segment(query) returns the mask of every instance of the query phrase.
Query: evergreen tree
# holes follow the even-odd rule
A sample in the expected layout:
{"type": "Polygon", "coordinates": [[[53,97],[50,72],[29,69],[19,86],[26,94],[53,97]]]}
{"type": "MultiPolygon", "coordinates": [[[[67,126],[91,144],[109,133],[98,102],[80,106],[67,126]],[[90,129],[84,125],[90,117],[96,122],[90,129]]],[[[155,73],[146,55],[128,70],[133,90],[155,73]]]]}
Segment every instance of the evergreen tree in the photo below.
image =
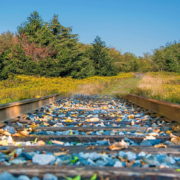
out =
{"type": "Polygon", "coordinates": [[[37,34],[38,31],[41,30],[44,24],[44,23],[41,17],[37,11],[34,11],[34,12],[30,14],[30,16],[26,19],[28,20],[24,22],[19,26],[17,27],[18,35],[23,34],[27,36],[29,41],[29,42],[33,42],[38,43],[37,40],[38,35],[37,34]]]}
{"type": "Polygon", "coordinates": [[[104,41],[103,42],[99,36],[97,36],[92,44],[92,47],[90,53],[90,59],[93,61],[95,69],[95,75],[106,76],[110,76],[115,75],[117,74],[117,70],[114,64],[114,59],[112,59],[109,55],[108,57],[108,53],[105,48],[106,48],[106,45],[104,41]]]}

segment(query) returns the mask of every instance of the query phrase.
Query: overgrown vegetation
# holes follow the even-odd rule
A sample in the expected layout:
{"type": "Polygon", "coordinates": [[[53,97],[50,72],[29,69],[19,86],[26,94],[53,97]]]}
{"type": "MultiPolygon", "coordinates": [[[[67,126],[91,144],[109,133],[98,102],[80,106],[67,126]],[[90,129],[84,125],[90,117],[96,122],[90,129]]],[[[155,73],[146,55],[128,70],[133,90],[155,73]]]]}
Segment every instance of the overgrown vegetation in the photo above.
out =
{"type": "Polygon", "coordinates": [[[134,77],[135,75],[131,73],[121,73],[116,76],[109,76],[103,77],[97,76],[81,79],[73,79],[70,77],[65,78],[57,77],[52,78],[52,77],[48,78],[44,77],[32,76],[18,75],[14,77],[11,77],[6,80],[2,80],[0,83],[0,104],[3,104],[15,101],[27,99],[36,98],[56,93],[58,93],[62,95],[68,95],[76,93],[91,94],[98,94],[107,89],[108,87],[117,85],[119,83],[127,79],[134,77]]]}
{"type": "Polygon", "coordinates": [[[134,94],[141,96],[142,96],[159,100],[163,100],[172,102],[176,103],[180,103],[180,77],[179,73],[165,72],[154,72],[152,73],[147,73],[142,79],[137,87],[131,90],[131,93],[134,94]]]}
{"type": "Polygon", "coordinates": [[[169,43],[164,47],[155,50],[153,54],[146,53],[143,57],[137,57],[133,54],[129,52],[123,54],[113,47],[107,47],[105,42],[98,36],[95,39],[92,44],[83,44],[78,41],[78,34],[72,34],[72,28],[62,26],[57,17],[55,14],[50,22],[45,22],[36,11],[31,13],[27,20],[17,27],[17,32],[14,34],[8,31],[0,35],[0,80],[6,79],[10,76],[21,75],[38,75],[48,77],[66,77],[70,76],[74,78],[83,78],[95,76],[112,76],[117,75],[118,72],[140,72],[159,71],[180,72],[180,43],[175,42],[172,44],[169,43]]]}

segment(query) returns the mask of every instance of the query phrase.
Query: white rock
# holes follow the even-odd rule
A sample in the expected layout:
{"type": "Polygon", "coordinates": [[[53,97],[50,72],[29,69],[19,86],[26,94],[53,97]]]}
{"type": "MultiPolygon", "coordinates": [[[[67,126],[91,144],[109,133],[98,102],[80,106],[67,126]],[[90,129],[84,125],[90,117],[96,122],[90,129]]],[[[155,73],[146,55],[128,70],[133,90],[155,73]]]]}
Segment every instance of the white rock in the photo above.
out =
{"type": "Polygon", "coordinates": [[[114,165],[114,167],[122,167],[122,163],[120,161],[116,161],[114,165]]]}
{"type": "Polygon", "coordinates": [[[54,160],[55,162],[55,156],[51,155],[43,154],[35,154],[33,157],[32,161],[33,163],[37,163],[39,165],[47,165],[53,162],[54,160]]]}
{"type": "Polygon", "coordinates": [[[137,159],[136,158],[136,154],[135,154],[132,152],[127,152],[125,155],[125,156],[129,161],[137,159]]]}

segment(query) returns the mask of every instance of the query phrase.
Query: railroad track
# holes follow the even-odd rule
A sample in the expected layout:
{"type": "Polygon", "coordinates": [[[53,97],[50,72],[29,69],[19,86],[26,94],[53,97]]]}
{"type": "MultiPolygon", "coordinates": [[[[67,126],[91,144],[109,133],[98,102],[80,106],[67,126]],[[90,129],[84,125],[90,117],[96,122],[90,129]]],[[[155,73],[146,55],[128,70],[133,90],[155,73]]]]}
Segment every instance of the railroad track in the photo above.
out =
{"type": "Polygon", "coordinates": [[[179,131],[180,127],[176,119],[163,117],[164,114],[157,115],[158,111],[150,111],[147,107],[143,108],[125,99],[116,99],[105,96],[77,96],[69,98],[63,98],[53,103],[35,110],[30,113],[22,115],[17,118],[2,121],[0,125],[1,140],[0,155],[0,173],[7,171],[17,177],[21,175],[26,175],[30,178],[35,177],[42,179],[46,173],[54,174],[59,179],[65,179],[65,177],[74,177],[81,174],[81,179],[89,179],[96,174],[98,179],[104,180],[113,179],[180,179],[180,145],[179,131]]]}

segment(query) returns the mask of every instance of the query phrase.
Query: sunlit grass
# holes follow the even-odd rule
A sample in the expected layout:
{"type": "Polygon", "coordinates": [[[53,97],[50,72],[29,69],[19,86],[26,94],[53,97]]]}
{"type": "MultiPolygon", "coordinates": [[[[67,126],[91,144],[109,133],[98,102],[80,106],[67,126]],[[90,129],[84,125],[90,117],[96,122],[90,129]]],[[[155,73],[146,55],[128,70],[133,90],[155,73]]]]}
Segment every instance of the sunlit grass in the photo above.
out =
{"type": "Polygon", "coordinates": [[[131,90],[131,93],[134,94],[141,96],[142,96],[155,99],[168,101],[176,103],[180,103],[180,74],[176,73],[170,73],[160,72],[158,73],[147,73],[143,78],[139,85],[135,88],[131,90]]]}
{"type": "Polygon", "coordinates": [[[7,103],[21,100],[28,99],[50,95],[56,93],[58,93],[62,95],[68,95],[76,93],[89,94],[98,94],[110,86],[113,86],[126,79],[134,77],[134,74],[130,73],[120,73],[120,74],[116,76],[106,77],[102,77],[96,76],[88,78],[82,79],[72,79],[71,77],[63,78],[59,77],[51,78],[40,77],[30,76],[19,75],[15,77],[11,77],[8,79],[0,82],[0,104],[4,104],[7,103]]]}

